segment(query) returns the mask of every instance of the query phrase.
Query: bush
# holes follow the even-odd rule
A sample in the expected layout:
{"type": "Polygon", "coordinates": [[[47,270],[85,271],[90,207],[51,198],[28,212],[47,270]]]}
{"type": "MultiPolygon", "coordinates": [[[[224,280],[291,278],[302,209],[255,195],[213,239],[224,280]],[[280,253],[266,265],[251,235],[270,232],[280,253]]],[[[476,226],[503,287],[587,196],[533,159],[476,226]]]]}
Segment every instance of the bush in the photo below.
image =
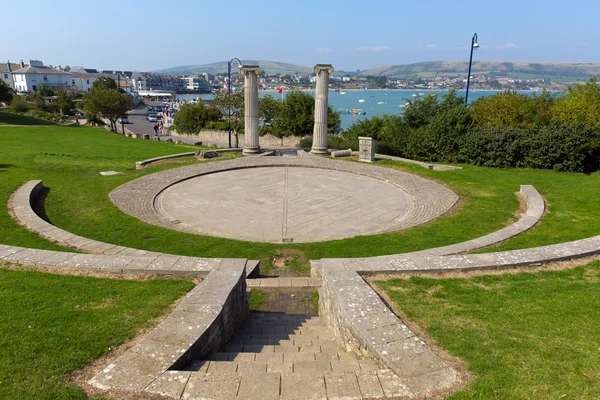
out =
{"type": "MultiPolygon", "coordinates": [[[[351,149],[357,152],[358,148],[358,139],[355,140],[338,135],[328,135],[328,149],[351,149]]],[[[306,136],[300,140],[299,147],[304,148],[312,148],[313,136],[306,136]]]]}
{"type": "Polygon", "coordinates": [[[29,111],[30,109],[30,105],[28,104],[23,96],[14,96],[11,101],[10,104],[10,110],[17,113],[25,113],[29,111]]]}
{"type": "Polygon", "coordinates": [[[565,96],[557,101],[556,108],[556,119],[565,125],[576,124],[584,124],[590,127],[600,127],[600,88],[596,77],[594,77],[584,84],[577,84],[569,88],[565,96]]]}
{"type": "Polygon", "coordinates": [[[201,103],[197,103],[195,104],[187,104],[181,107],[181,108],[175,115],[173,123],[173,126],[178,132],[196,134],[208,125],[206,124],[213,121],[218,121],[221,117],[220,111],[214,107],[208,107],[201,103]]]}
{"type": "Polygon", "coordinates": [[[480,97],[471,104],[472,119],[474,124],[488,128],[495,127],[526,128],[526,127],[547,125],[551,122],[553,115],[553,108],[555,99],[550,93],[546,92],[539,96],[533,95],[520,94],[514,91],[508,91],[491,96],[480,97]]]}

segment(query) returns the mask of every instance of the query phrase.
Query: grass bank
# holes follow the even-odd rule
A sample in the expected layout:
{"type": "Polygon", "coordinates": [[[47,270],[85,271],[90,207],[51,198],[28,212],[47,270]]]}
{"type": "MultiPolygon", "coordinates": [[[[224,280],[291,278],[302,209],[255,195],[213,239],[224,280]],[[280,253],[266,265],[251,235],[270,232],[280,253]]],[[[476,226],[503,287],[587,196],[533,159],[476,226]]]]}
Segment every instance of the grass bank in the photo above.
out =
{"type": "Polygon", "coordinates": [[[92,361],[106,354],[112,349],[133,338],[140,328],[148,327],[151,322],[165,313],[173,302],[192,288],[193,283],[183,280],[165,280],[133,281],[57,275],[33,271],[10,270],[0,266],[0,354],[0,399],[86,399],[85,395],[81,389],[69,382],[71,372],[84,367],[92,361]]]}
{"type": "Polygon", "coordinates": [[[433,279],[418,277],[375,282],[376,287],[384,291],[404,316],[427,332],[441,348],[465,361],[475,378],[470,387],[453,395],[447,399],[600,399],[600,359],[599,354],[600,332],[600,261],[569,270],[481,276],[464,279],[433,279]]]}
{"type": "Polygon", "coordinates": [[[549,211],[542,224],[535,229],[503,244],[500,249],[520,248],[561,242],[600,234],[600,173],[589,175],[525,169],[497,169],[468,166],[458,171],[430,171],[413,165],[381,160],[377,165],[405,170],[442,182],[461,196],[461,203],[458,209],[430,223],[399,232],[318,243],[281,245],[248,242],[201,236],[172,231],[143,223],[121,212],[110,202],[108,195],[115,187],[146,174],[195,162],[190,159],[181,159],[140,170],[133,169],[136,161],[157,156],[189,151],[191,147],[160,142],[136,140],[109,133],[100,128],[50,126],[42,127],[22,127],[0,126],[0,158],[0,238],[1,243],[40,248],[59,248],[16,224],[6,213],[6,202],[13,191],[29,179],[41,179],[51,189],[46,201],[46,211],[52,223],[71,232],[90,238],[131,247],[184,255],[210,257],[245,257],[255,259],[268,259],[282,251],[296,251],[306,260],[328,257],[358,257],[399,253],[446,245],[478,237],[494,231],[515,220],[519,204],[515,194],[521,184],[533,184],[548,201],[549,211]],[[109,170],[123,172],[118,175],[100,177],[99,172],[109,170]]]}

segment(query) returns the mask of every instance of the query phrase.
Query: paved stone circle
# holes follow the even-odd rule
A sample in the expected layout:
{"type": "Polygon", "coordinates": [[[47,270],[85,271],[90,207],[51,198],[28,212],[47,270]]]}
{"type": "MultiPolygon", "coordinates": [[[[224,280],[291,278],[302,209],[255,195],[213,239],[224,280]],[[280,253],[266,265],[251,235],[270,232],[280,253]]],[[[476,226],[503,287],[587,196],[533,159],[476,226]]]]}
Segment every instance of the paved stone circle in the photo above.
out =
{"type": "Polygon", "coordinates": [[[458,199],[457,195],[442,185],[418,176],[392,169],[349,162],[336,161],[314,157],[252,157],[241,159],[202,164],[160,172],[131,181],[114,190],[110,196],[114,203],[125,212],[150,223],[181,231],[240,240],[275,243],[288,242],[315,242],[391,232],[422,224],[440,216],[450,209],[458,199]]]}
{"type": "Polygon", "coordinates": [[[158,196],[155,203],[157,211],[168,219],[181,221],[172,228],[188,232],[250,241],[271,242],[291,241],[296,242],[312,242],[398,230],[423,221],[411,218],[415,205],[420,201],[396,186],[370,178],[345,172],[321,169],[275,167],[228,171],[193,178],[169,187],[158,196]]]}

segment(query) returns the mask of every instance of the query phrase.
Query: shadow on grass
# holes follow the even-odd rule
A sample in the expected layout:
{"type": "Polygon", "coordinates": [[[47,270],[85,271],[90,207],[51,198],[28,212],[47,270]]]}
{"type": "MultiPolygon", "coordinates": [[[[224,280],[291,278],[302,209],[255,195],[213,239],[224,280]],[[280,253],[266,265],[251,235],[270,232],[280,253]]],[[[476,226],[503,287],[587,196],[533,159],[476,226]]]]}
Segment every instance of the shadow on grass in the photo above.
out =
{"type": "Polygon", "coordinates": [[[0,164],[0,172],[6,172],[4,171],[10,168],[16,167],[15,165],[11,164],[0,164]]]}

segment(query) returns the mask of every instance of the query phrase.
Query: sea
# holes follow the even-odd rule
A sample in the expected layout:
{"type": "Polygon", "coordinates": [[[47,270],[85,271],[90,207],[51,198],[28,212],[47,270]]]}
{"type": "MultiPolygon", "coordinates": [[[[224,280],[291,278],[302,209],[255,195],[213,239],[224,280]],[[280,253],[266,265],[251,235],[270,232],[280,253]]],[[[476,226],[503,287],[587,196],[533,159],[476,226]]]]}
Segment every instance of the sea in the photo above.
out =
{"type": "MultiPolygon", "coordinates": [[[[342,129],[347,129],[360,120],[380,114],[401,114],[407,101],[432,94],[445,95],[449,91],[437,91],[381,90],[349,90],[347,91],[330,91],[328,101],[330,106],[341,113],[341,117],[342,129]]],[[[469,91],[469,102],[473,101],[480,97],[494,95],[500,91],[469,91]]],[[[205,100],[209,100],[213,98],[212,94],[190,94],[186,95],[178,95],[178,99],[185,100],[193,100],[199,98],[205,100]]],[[[270,95],[277,99],[285,98],[286,92],[279,94],[275,92],[261,91],[259,97],[270,95]]],[[[457,91],[457,96],[464,96],[466,91],[457,91]]],[[[530,91],[523,91],[522,93],[530,94],[535,93],[530,91]]],[[[314,96],[314,91],[307,92],[314,96]]]]}

